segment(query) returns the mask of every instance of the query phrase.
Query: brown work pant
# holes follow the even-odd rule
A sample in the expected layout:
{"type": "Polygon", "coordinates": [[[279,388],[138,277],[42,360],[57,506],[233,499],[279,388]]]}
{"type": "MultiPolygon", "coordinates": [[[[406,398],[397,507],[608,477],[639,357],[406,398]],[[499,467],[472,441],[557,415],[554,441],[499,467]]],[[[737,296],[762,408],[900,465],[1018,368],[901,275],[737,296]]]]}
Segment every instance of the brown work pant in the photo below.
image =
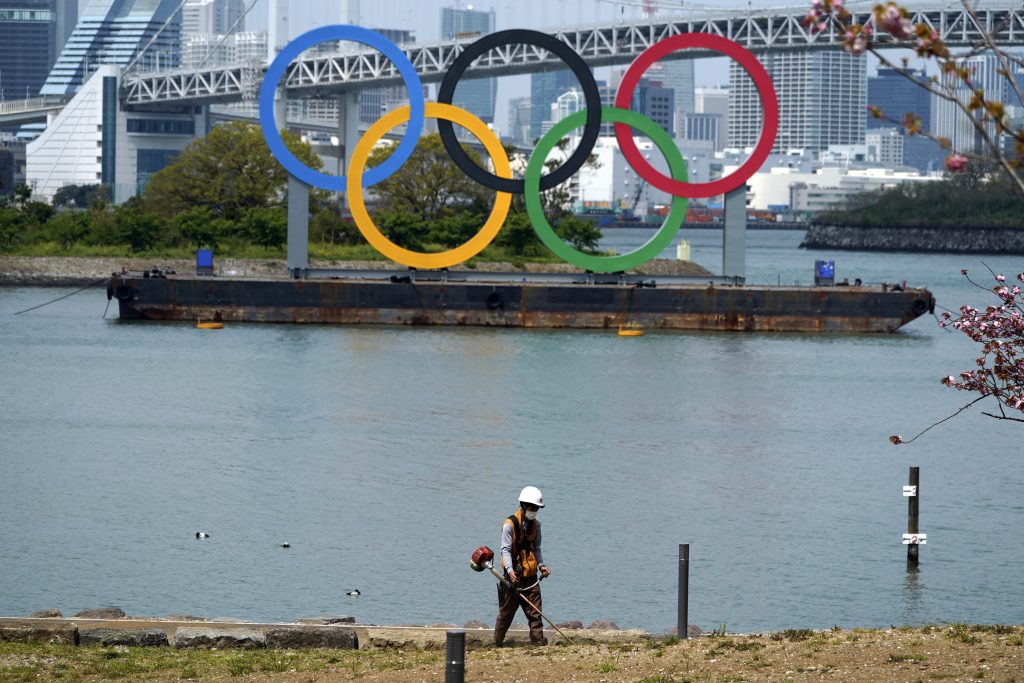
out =
{"type": "MultiPolygon", "coordinates": [[[[530,638],[532,644],[539,645],[546,645],[547,641],[543,633],[543,624],[541,616],[537,610],[543,610],[539,582],[524,591],[506,588],[502,584],[498,584],[499,608],[494,630],[494,642],[497,647],[501,645],[517,611],[521,607],[529,622],[530,638]],[[531,607],[521,599],[520,594],[526,598],[535,605],[537,609],[531,607]]],[[[526,580],[530,583],[535,582],[538,577],[532,577],[526,580]]]]}

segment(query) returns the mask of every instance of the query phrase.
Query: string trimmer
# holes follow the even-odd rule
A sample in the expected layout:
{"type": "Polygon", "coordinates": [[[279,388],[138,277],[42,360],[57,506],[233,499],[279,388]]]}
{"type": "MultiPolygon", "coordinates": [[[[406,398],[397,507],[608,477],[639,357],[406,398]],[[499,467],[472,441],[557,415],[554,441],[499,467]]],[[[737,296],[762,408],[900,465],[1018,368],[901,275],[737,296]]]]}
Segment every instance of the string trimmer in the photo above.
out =
{"type": "Polygon", "coordinates": [[[572,645],[574,645],[573,641],[545,614],[524,595],[517,589],[502,575],[494,569],[492,562],[494,555],[493,551],[487,546],[481,546],[472,553],[470,565],[474,571],[481,572],[485,569],[489,570],[499,581],[507,589],[516,591],[518,597],[539,614],[568,642],[572,645]]]}

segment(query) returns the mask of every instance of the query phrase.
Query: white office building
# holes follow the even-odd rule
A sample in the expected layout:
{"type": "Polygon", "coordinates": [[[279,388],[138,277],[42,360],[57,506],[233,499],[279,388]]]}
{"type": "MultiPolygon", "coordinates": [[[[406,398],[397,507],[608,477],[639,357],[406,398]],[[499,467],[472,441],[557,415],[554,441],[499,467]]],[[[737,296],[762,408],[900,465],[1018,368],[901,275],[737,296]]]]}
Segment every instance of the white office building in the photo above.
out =
{"type": "MultiPolygon", "coordinates": [[[[867,73],[865,59],[837,50],[826,52],[769,52],[758,57],[774,82],[780,110],[780,124],[774,150],[782,152],[797,149],[822,152],[830,145],[861,144],[864,140],[867,73]]],[[[729,146],[733,148],[752,148],[758,143],[763,127],[763,110],[758,91],[744,69],[733,60],[730,64],[730,107],[728,127],[729,146]]]]}
{"type": "Polygon", "coordinates": [[[58,189],[69,184],[84,185],[102,184],[111,188],[113,201],[121,202],[138,193],[153,174],[167,166],[179,152],[199,134],[205,134],[206,118],[201,108],[179,108],[177,114],[122,110],[119,103],[120,67],[108,65],[98,68],[66,107],[47,125],[46,130],[27,146],[27,182],[37,197],[50,201],[58,189]]]}

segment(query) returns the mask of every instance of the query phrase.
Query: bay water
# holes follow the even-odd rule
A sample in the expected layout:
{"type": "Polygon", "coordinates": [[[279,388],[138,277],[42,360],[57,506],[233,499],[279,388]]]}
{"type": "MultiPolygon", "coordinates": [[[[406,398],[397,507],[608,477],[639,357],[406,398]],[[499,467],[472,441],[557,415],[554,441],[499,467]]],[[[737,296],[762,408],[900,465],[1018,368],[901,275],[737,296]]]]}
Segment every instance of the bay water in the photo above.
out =
{"type": "MultiPolygon", "coordinates": [[[[558,621],[605,619],[658,632],[675,624],[679,543],[690,543],[690,623],[732,631],[925,624],[951,621],[1024,623],[1024,521],[1023,426],[982,416],[977,406],[908,445],[892,446],[888,435],[911,436],[974,398],[939,385],[940,377],[971,368],[978,349],[965,335],[940,329],[929,315],[890,335],[651,333],[639,339],[589,331],[229,324],[221,331],[196,330],[188,324],[119,321],[99,287],[17,317],[14,313],[73,290],[0,288],[0,616],[58,606],[65,613],[112,604],[134,615],[192,614],[278,621],[322,613],[347,613],[368,624],[492,621],[497,608],[494,580],[469,568],[469,555],[479,544],[498,548],[501,520],[515,509],[519,488],[532,483],[545,493],[543,554],[553,573],[543,586],[545,612],[558,621]],[[910,465],[921,467],[920,530],[928,535],[918,571],[908,571],[900,535],[906,530],[907,499],[900,494],[910,465]]],[[[815,258],[836,258],[837,277],[928,286],[946,309],[995,302],[993,295],[964,281],[961,267],[990,284],[984,264],[1008,275],[1024,271],[1024,259],[1010,256],[802,251],[798,232],[750,231],[748,235],[748,280],[755,283],[811,283],[815,258]]],[[[690,231],[694,260],[717,272],[721,263],[721,232],[690,231]]],[[[643,229],[606,230],[604,245],[626,251],[650,236],[643,229]]]]}

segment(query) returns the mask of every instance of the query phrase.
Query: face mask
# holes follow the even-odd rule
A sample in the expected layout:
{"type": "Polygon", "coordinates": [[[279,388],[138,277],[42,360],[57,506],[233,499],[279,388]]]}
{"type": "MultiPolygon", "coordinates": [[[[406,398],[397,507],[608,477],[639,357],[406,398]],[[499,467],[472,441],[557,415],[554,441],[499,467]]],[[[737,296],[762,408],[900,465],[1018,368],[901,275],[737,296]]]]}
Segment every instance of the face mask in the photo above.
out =
{"type": "Polygon", "coordinates": [[[526,519],[532,521],[536,519],[537,515],[537,510],[532,510],[534,511],[527,510],[524,514],[526,519]]]}

